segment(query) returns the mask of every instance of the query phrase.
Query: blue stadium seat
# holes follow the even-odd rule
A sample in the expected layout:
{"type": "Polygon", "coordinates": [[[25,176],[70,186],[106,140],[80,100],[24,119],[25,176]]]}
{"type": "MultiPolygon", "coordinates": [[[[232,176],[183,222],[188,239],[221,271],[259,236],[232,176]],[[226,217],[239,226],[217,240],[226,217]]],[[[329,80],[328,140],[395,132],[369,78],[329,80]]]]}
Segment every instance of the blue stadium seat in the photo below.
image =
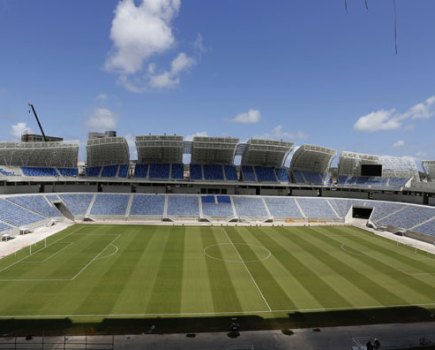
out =
{"type": "Polygon", "coordinates": [[[21,167],[23,174],[23,175],[28,176],[59,176],[55,168],[47,167],[21,167]]]}
{"type": "Polygon", "coordinates": [[[58,171],[61,176],[74,177],[78,176],[78,169],[76,168],[57,168],[58,171]]]}
{"type": "Polygon", "coordinates": [[[190,164],[190,178],[193,180],[202,180],[203,178],[202,170],[202,166],[198,164],[190,164]]]}
{"type": "Polygon", "coordinates": [[[170,171],[170,164],[164,163],[152,163],[154,164],[150,164],[149,174],[149,178],[152,179],[169,179],[170,171]]]}
{"type": "Polygon", "coordinates": [[[201,196],[201,201],[203,214],[208,217],[217,218],[228,218],[234,216],[233,207],[232,209],[231,201],[229,196],[220,196],[208,195],[206,196],[201,196]]]}
{"type": "Polygon", "coordinates": [[[243,182],[244,181],[254,182],[257,181],[257,180],[255,176],[254,169],[252,166],[242,166],[241,168],[243,182]]]}
{"type": "Polygon", "coordinates": [[[91,215],[102,216],[122,216],[126,214],[127,207],[130,195],[120,194],[98,194],[90,212],[91,215]]]}
{"type": "Polygon", "coordinates": [[[322,198],[296,198],[296,202],[297,201],[301,209],[306,216],[311,219],[328,220],[335,220],[339,219],[339,218],[331,207],[328,203],[326,199],[322,198]]]}
{"type": "Polygon", "coordinates": [[[256,166],[254,167],[257,179],[260,182],[275,182],[277,181],[276,176],[274,170],[274,169],[275,168],[271,167],[256,166]]]}
{"type": "Polygon", "coordinates": [[[282,197],[266,197],[265,200],[267,206],[272,216],[276,219],[302,219],[304,218],[298,207],[295,202],[294,198],[282,197]]]}
{"type": "Polygon", "coordinates": [[[204,179],[207,180],[224,180],[224,176],[223,172],[222,165],[208,164],[204,164],[203,167],[203,171],[204,179]]]}
{"type": "Polygon", "coordinates": [[[198,196],[173,195],[169,195],[168,198],[168,204],[167,213],[169,216],[182,217],[199,217],[199,211],[198,196]]]}
{"type": "Polygon", "coordinates": [[[264,204],[262,198],[254,196],[239,197],[235,196],[237,197],[233,197],[233,200],[237,214],[237,216],[241,217],[245,217],[255,219],[264,219],[269,216],[267,212],[264,204]]]}
{"type": "Polygon", "coordinates": [[[171,169],[171,178],[175,180],[180,180],[184,179],[184,165],[182,164],[177,163],[173,163],[171,169]]]}
{"type": "Polygon", "coordinates": [[[0,168],[0,174],[6,176],[17,176],[17,174],[11,171],[7,170],[3,168],[0,168]]]}
{"type": "Polygon", "coordinates": [[[148,164],[136,164],[135,168],[134,177],[139,178],[147,178],[148,172],[148,164]]]}
{"type": "Polygon", "coordinates": [[[227,181],[237,181],[237,176],[236,167],[233,165],[225,165],[224,167],[225,177],[227,181]]]}
{"type": "Polygon", "coordinates": [[[28,225],[44,220],[46,218],[38,214],[29,211],[6,200],[0,199],[0,220],[4,222],[13,226],[20,227],[28,225]]]}
{"type": "Polygon", "coordinates": [[[99,177],[102,168],[98,166],[99,167],[90,167],[86,168],[86,176],[91,177],[99,177]]]}
{"type": "Polygon", "coordinates": [[[101,175],[103,177],[115,177],[117,173],[118,169],[118,165],[107,165],[109,166],[104,166],[101,175]]]}
{"type": "Polygon", "coordinates": [[[288,169],[286,168],[275,168],[275,170],[276,176],[279,182],[285,182],[287,183],[291,180],[289,180],[288,169]]]}
{"type": "Polygon", "coordinates": [[[164,212],[165,196],[163,195],[159,195],[151,194],[153,195],[140,194],[136,194],[133,198],[131,207],[130,212],[130,216],[163,216],[164,212]]]}
{"type": "Polygon", "coordinates": [[[7,230],[11,228],[12,227],[4,223],[0,222],[0,232],[7,230]]]}
{"type": "Polygon", "coordinates": [[[123,165],[119,165],[118,176],[118,177],[123,178],[127,178],[128,176],[129,165],[127,164],[121,164],[123,165]]]}
{"type": "Polygon", "coordinates": [[[7,200],[29,210],[37,213],[48,218],[53,217],[61,217],[62,215],[56,208],[48,203],[44,196],[40,195],[25,195],[21,196],[11,196],[7,197],[7,200]]]}
{"type": "Polygon", "coordinates": [[[92,194],[60,194],[59,196],[60,198],[65,204],[69,210],[73,215],[85,215],[94,195],[92,194]]]}

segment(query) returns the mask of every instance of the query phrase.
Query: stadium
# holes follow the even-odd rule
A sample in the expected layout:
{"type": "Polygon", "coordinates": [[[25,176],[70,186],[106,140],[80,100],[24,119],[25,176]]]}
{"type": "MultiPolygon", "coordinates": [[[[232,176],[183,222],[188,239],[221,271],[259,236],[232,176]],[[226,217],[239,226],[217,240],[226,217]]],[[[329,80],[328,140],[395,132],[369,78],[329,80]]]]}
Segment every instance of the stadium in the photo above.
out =
{"type": "Polygon", "coordinates": [[[351,350],[435,350],[435,90],[434,1],[261,1],[140,0],[60,1],[0,0],[0,312],[0,350],[167,350],[351,350]]]}
{"type": "Polygon", "coordinates": [[[39,326],[66,329],[94,327],[109,332],[135,331],[156,327],[163,332],[226,330],[234,317],[247,329],[281,329],[298,325],[304,327],[429,320],[435,308],[435,261],[433,244],[435,240],[435,175],[433,161],[424,161],[425,175],[419,173],[415,163],[408,158],[361,154],[311,145],[295,147],[293,143],[252,138],[245,142],[233,137],[195,137],[190,142],[181,136],[150,135],[136,136],[137,160],[131,160],[126,139],[110,132],[103,134],[90,134],[86,148],[87,160],[85,165],[78,166],[79,143],[64,141],[0,143],[0,223],[2,255],[0,262],[1,298],[0,317],[5,329],[21,326],[24,332],[37,332],[39,326]],[[32,320],[40,320],[35,329],[32,320]],[[335,158],[337,167],[331,167],[335,158]]]}

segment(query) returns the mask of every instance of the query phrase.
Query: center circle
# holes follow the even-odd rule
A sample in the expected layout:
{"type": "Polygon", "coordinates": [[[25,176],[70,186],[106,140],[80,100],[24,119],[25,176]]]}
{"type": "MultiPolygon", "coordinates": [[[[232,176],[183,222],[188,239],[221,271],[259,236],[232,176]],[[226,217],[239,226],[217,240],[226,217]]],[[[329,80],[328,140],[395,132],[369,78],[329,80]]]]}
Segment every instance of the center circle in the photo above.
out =
{"type": "Polygon", "coordinates": [[[230,263],[238,263],[243,264],[263,261],[267,259],[272,255],[270,250],[262,246],[258,245],[243,243],[221,243],[217,244],[211,245],[204,248],[204,253],[207,257],[212,259],[230,263]],[[250,255],[254,254],[256,258],[244,258],[247,252],[250,255]]]}

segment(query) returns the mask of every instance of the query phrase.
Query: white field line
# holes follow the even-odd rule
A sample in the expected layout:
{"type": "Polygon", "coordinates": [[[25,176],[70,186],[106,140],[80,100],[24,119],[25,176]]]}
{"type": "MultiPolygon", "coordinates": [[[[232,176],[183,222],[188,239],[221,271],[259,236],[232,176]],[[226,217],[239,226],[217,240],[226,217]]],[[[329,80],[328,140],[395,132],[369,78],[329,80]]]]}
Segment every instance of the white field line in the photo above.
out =
{"type": "MultiPolygon", "coordinates": [[[[395,269],[405,274],[410,276],[429,275],[435,275],[435,272],[408,272],[400,268],[395,267],[395,269]]],[[[349,254],[356,255],[361,255],[372,258],[373,257],[363,252],[354,252],[350,251],[347,249],[345,244],[341,244],[340,247],[342,250],[349,254]]],[[[415,259],[413,260],[422,261],[422,259],[421,259],[415,259]]]]}
{"type": "Polygon", "coordinates": [[[115,318],[136,317],[184,317],[230,315],[240,315],[263,314],[284,313],[301,312],[299,313],[308,312],[324,312],[331,311],[354,310],[381,309],[385,308],[408,307],[420,307],[435,306],[435,302],[430,303],[401,304],[387,305],[369,305],[350,308],[348,307],[326,308],[291,309],[267,310],[238,311],[220,312],[196,312],[174,313],[135,313],[127,314],[129,313],[109,314],[61,314],[31,315],[0,315],[0,319],[14,318],[19,319],[58,318],[75,317],[111,317],[115,318]]]}
{"type": "Polygon", "coordinates": [[[65,246],[56,252],[46,258],[40,262],[38,263],[43,263],[47,261],[53,257],[54,256],[58,254],[66,248],[70,246],[70,244],[75,244],[71,242],[67,242],[65,246]]]}
{"type": "Polygon", "coordinates": [[[71,280],[75,280],[82,272],[96,260],[97,260],[100,255],[111,245],[118,239],[119,239],[120,235],[119,234],[107,245],[92,259],[75,275],[71,278],[71,280]]]}
{"type": "MultiPolygon", "coordinates": [[[[106,258],[114,255],[118,252],[119,248],[113,244],[121,235],[116,235],[106,235],[109,236],[117,236],[107,245],[89,262],[75,275],[71,278],[64,278],[30,279],[10,279],[12,278],[6,279],[0,279],[0,282],[42,282],[65,281],[71,281],[75,279],[82,272],[94,261],[97,260],[100,255],[106,250],[108,246],[113,245],[116,249],[116,251],[108,256],[102,258],[106,258]]],[[[22,259],[21,259],[15,263],[8,266],[4,269],[0,271],[1,272],[18,263],[30,257],[30,255],[22,259]]],[[[50,246],[63,239],[71,235],[72,233],[56,241],[49,245],[50,246]]],[[[58,251],[44,260],[45,261],[52,257],[52,256],[60,252],[58,251]]],[[[61,249],[61,250],[65,248],[70,244],[75,242],[68,242],[68,245],[61,249]]],[[[105,236],[104,234],[99,236],[105,236]]],[[[31,261],[27,263],[32,263],[31,261]]],[[[36,263],[41,263],[40,261],[36,263]]]]}
{"type": "Polygon", "coordinates": [[[113,244],[109,244],[109,245],[114,247],[115,249],[115,251],[108,255],[99,257],[100,258],[94,259],[96,260],[100,260],[108,258],[115,255],[119,250],[119,247],[113,244]]]}
{"type": "MultiPolygon", "coordinates": [[[[32,255],[29,255],[11,264],[0,270],[0,273],[19,263],[30,257],[32,255]]],[[[51,246],[56,243],[68,237],[74,233],[76,232],[73,232],[64,237],[60,238],[57,240],[48,245],[47,247],[51,246]]]]}
{"type": "Polygon", "coordinates": [[[239,252],[236,246],[226,231],[225,228],[222,228],[226,236],[230,243],[233,247],[240,259],[240,260],[245,268],[251,279],[254,284],[260,295],[267,307],[270,313],[272,310],[270,306],[262,292],[251,273],[242,257],[239,252]]]}

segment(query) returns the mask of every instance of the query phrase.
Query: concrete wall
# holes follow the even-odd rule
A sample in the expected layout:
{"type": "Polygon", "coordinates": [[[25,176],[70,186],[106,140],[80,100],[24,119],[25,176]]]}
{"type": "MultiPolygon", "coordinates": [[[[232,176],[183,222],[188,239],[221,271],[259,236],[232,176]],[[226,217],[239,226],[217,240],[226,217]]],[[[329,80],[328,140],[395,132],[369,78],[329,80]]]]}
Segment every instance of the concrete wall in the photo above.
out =
{"type": "Polygon", "coordinates": [[[317,197],[318,195],[318,191],[316,190],[306,189],[308,190],[300,189],[293,189],[292,191],[292,195],[295,196],[302,196],[313,197],[317,197]]]}
{"type": "Polygon", "coordinates": [[[360,192],[341,191],[323,190],[322,192],[322,196],[325,197],[345,198],[356,199],[368,199],[368,193],[360,192]]]}
{"type": "Polygon", "coordinates": [[[39,185],[16,185],[12,186],[1,186],[0,189],[0,193],[3,194],[16,194],[35,193],[39,193],[40,187],[39,185]]]}

